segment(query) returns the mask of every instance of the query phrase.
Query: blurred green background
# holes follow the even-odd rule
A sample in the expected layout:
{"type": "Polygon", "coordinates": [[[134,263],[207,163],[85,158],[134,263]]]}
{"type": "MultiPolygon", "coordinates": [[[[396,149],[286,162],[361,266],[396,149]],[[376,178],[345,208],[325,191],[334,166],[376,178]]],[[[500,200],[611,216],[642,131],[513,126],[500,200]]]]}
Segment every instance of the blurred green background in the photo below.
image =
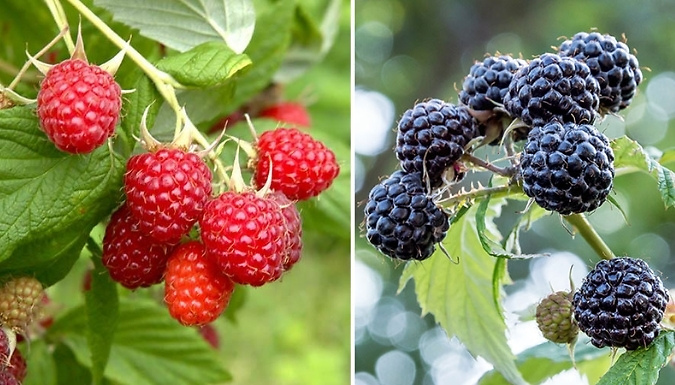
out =
{"type": "MultiPolygon", "coordinates": [[[[356,90],[353,102],[353,145],[355,153],[356,259],[353,273],[356,347],[355,371],[357,385],[454,384],[473,384],[478,378],[448,377],[453,369],[480,372],[490,367],[483,361],[473,359],[456,340],[450,340],[435,326],[431,315],[422,319],[411,285],[396,296],[396,290],[403,265],[391,262],[368,245],[359,226],[363,219],[363,202],[372,186],[399,166],[393,151],[396,120],[418,100],[435,97],[457,104],[457,91],[472,64],[487,54],[510,53],[528,59],[545,52],[554,52],[564,36],[571,37],[577,32],[594,30],[627,39],[627,43],[637,54],[644,77],[632,105],[617,116],[610,116],[596,126],[610,138],[626,135],[638,141],[654,156],[675,145],[675,1],[557,1],[553,2],[466,0],[413,2],[377,0],[355,0],[355,68],[356,90]]],[[[644,258],[662,277],[667,287],[675,287],[675,210],[665,210],[654,181],[645,174],[634,173],[616,178],[613,195],[626,213],[627,221],[608,203],[589,216],[590,221],[616,254],[644,258]]],[[[581,237],[570,237],[558,215],[549,215],[521,236],[524,253],[548,251],[565,260],[578,260],[592,267],[599,259],[581,237]]],[[[509,269],[515,284],[505,289],[510,293],[526,286],[525,281],[535,268],[534,262],[510,262],[509,269]]],[[[497,225],[512,223],[516,211],[523,207],[508,205],[497,225]]],[[[659,384],[675,383],[675,371],[670,367],[663,370],[659,384]]],[[[585,383],[568,379],[566,383],[585,383]]],[[[513,338],[531,338],[524,334],[513,338]]],[[[489,152],[492,159],[499,156],[489,152]]]]}

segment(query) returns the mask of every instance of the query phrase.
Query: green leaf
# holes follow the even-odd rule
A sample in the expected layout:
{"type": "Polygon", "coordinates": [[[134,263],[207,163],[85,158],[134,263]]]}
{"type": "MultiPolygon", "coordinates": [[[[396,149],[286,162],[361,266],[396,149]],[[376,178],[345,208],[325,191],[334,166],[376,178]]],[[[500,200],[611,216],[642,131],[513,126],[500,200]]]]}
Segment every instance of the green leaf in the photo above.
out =
{"type": "Polygon", "coordinates": [[[236,53],[244,52],[250,41],[255,27],[255,13],[252,0],[169,0],[94,0],[95,4],[109,10],[113,15],[115,20],[138,29],[142,35],[155,40],[169,47],[182,52],[209,41],[223,41],[236,53]]]}
{"type": "Polygon", "coordinates": [[[293,25],[291,45],[280,68],[274,76],[275,82],[287,83],[300,76],[317,63],[323,59],[334,43],[338,31],[341,0],[330,0],[318,21],[309,11],[306,4],[299,3],[296,9],[293,25]]]}
{"type": "MultiPolygon", "coordinates": [[[[58,362],[57,369],[57,377],[59,385],[87,384],[91,384],[91,375],[88,369],[78,362],[71,348],[62,343],[59,343],[54,350],[53,355],[54,362],[58,362]]],[[[43,385],[39,381],[38,384],[43,385]]]]}
{"type": "Polygon", "coordinates": [[[282,62],[291,40],[291,29],[294,6],[294,1],[280,1],[274,4],[258,11],[255,31],[246,52],[253,64],[250,69],[236,79],[236,92],[231,104],[233,110],[249,100],[270,84],[273,76],[278,69],[282,62]]]}
{"type": "Polygon", "coordinates": [[[47,346],[44,339],[33,339],[30,344],[30,349],[27,349],[27,354],[25,355],[28,369],[26,377],[22,383],[22,385],[57,385],[57,369],[54,357],[47,346]]]}
{"type": "MultiPolygon", "coordinates": [[[[495,228],[487,232],[486,215],[490,199],[490,195],[481,200],[476,212],[476,223],[478,236],[483,249],[492,256],[495,257],[511,259],[524,259],[542,256],[545,254],[533,254],[529,255],[510,252],[499,242],[499,239],[493,239],[493,235],[498,233],[495,228]]],[[[520,227],[520,221],[513,230],[517,232],[520,227]]]]}
{"type": "Polygon", "coordinates": [[[633,171],[635,169],[649,173],[657,182],[658,188],[666,208],[675,206],[675,173],[662,165],[651,157],[642,147],[639,143],[625,136],[612,140],[611,145],[614,152],[615,158],[614,164],[617,175],[633,171]]]}
{"type": "MultiPolygon", "coordinates": [[[[451,226],[443,243],[444,247],[451,256],[459,259],[459,263],[454,264],[439,250],[430,258],[420,263],[408,263],[402,274],[398,290],[403,288],[408,280],[414,279],[417,298],[424,314],[432,313],[437,321],[446,331],[449,337],[457,336],[474,356],[481,356],[489,362],[510,381],[515,384],[525,384],[514,362],[515,358],[508,345],[505,333],[506,328],[498,298],[494,298],[501,293],[493,287],[493,275],[500,276],[496,272],[498,259],[491,256],[483,249],[477,230],[476,216],[477,206],[473,206],[469,211],[451,226]]],[[[492,219],[497,216],[505,200],[501,199],[492,202],[486,216],[490,222],[486,229],[493,232],[492,219]]],[[[494,233],[489,236],[499,237],[494,233]]]]}
{"type": "MultiPolygon", "coordinates": [[[[547,342],[528,349],[519,354],[517,364],[519,371],[530,384],[536,385],[561,372],[573,368],[566,345],[547,342]]],[[[588,339],[584,339],[576,344],[575,355],[575,361],[580,372],[585,373],[595,367],[604,370],[609,367],[610,357],[608,349],[597,349],[589,343],[588,339]]],[[[483,375],[478,385],[508,385],[509,383],[499,372],[492,370],[483,375]]]]}
{"type": "Polygon", "coordinates": [[[144,74],[140,72],[134,87],[134,92],[125,97],[126,101],[123,106],[123,118],[121,122],[122,136],[125,146],[123,153],[128,156],[133,150],[137,142],[134,136],[140,137],[140,126],[143,114],[147,108],[148,112],[146,119],[146,123],[148,127],[152,127],[158,112],[161,105],[161,96],[150,79],[144,74]]]}
{"type": "Polygon", "coordinates": [[[47,277],[50,284],[63,277],[79,254],[90,230],[117,205],[121,195],[121,187],[124,164],[120,158],[111,154],[105,145],[88,155],[72,155],[58,151],[39,128],[36,114],[33,109],[22,107],[0,110],[0,212],[4,213],[0,219],[0,271],[11,273],[29,273],[47,277]]]}
{"type": "Polygon", "coordinates": [[[659,160],[659,163],[663,165],[675,162],[675,149],[669,149],[665,151],[664,151],[659,160]]]}
{"type": "MultiPolygon", "coordinates": [[[[105,370],[105,378],[117,384],[140,385],[169,384],[178,385],[211,384],[229,381],[231,377],[219,360],[218,356],[193,328],[186,328],[170,317],[165,307],[153,301],[136,297],[120,301],[117,329],[113,338],[108,364],[105,370]]],[[[48,336],[62,341],[70,347],[81,365],[91,368],[92,364],[90,352],[84,333],[86,329],[86,310],[82,307],[78,307],[62,317],[49,329],[48,336]]]]}
{"type": "Polygon", "coordinates": [[[247,55],[234,53],[225,43],[218,41],[202,43],[186,52],[166,57],[157,63],[158,68],[170,74],[183,85],[195,87],[212,87],[220,85],[239,71],[249,66],[251,62],[247,55]]]}
{"type": "Polygon", "coordinates": [[[86,337],[91,355],[93,384],[100,384],[103,378],[103,373],[108,361],[113,338],[118,323],[119,302],[116,283],[111,278],[107,270],[102,264],[100,247],[90,238],[89,248],[92,253],[92,259],[94,266],[92,273],[91,289],[85,293],[85,301],[87,321],[87,328],[86,337]]]}
{"type": "MultiPolygon", "coordinates": [[[[503,243],[505,249],[519,255],[522,254],[520,244],[520,233],[523,229],[528,230],[533,223],[545,216],[550,215],[550,212],[535,204],[531,204],[519,217],[515,224],[503,243]]],[[[541,254],[533,254],[529,256],[548,256],[546,252],[541,254]]]]}
{"type": "Polygon", "coordinates": [[[675,332],[671,331],[662,331],[649,347],[627,352],[620,356],[616,362],[604,376],[599,380],[598,385],[655,385],[659,377],[660,369],[666,365],[669,361],[669,357],[675,347],[675,332]]]}

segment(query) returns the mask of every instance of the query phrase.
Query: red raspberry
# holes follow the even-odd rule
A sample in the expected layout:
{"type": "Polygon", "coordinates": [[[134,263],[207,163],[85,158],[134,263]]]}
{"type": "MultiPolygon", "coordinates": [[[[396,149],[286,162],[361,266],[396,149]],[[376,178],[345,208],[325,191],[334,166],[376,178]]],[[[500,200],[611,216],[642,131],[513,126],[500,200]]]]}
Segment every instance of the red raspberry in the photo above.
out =
{"type": "Polygon", "coordinates": [[[216,198],[207,202],[202,217],[199,222],[201,234],[208,256],[217,263],[224,273],[231,277],[235,283],[259,286],[278,279],[282,272],[283,251],[286,242],[284,225],[285,221],[279,205],[271,199],[259,197],[252,191],[240,193],[228,191],[216,198]]]}
{"type": "Polygon", "coordinates": [[[112,76],[99,67],[78,59],[68,59],[52,67],[47,73],[41,84],[37,100],[37,110],[42,128],[58,149],[71,153],[89,153],[103,144],[113,133],[118,120],[121,106],[121,89],[112,76]]]}
{"type": "Polygon", "coordinates": [[[174,247],[156,242],[139,230],[137,220],[132,216],[128,207],[125,203],[113,214],[105,232],[103,243],[103,250],[102,261],[113,279],[129,289],[135,289],[139,287],[147,287],[161,282],[163,278],[167,260],[174,247]]]}
{"type": "Polygon", "coordinates": [[[20,382],[5,368],[4,370],[0,370],[0,385],[20,385],[20,382]]]}
{"type": "Polygon", "coordinates": [[[302,224],[300,215],[294,202],[287,198],[283,193],[275,191],[269,196],[278,203],[282,210],[282,213],[285,219],[286,239],[282,262],[282,267],[284,271],[288,271],[301,257],[302,245],[302,224]]]}
{"type": "Polygon", "coordinates": [[[257,188],[264,186],[267,179],[271,160],[273,166],[271,188],[283,192],[290,200],[305,200],[317,195],[328,188],[339,173],[339,168],[334,153],[322,143],[314,139],[309,135],[294,129],[281,128],[264,132],[257,141],[257,160],[254,177],[257,188]]]}
{"type": "Polygon", "coordinates": [[[178,247],[168,260],[165,279],[165,299],[171,316],[185,326],[202,325],[212,322],[220,316],[229,302],[232,293],[234,289],[234,284],[228,277],[224,275],[212,261],[206,257],[204,246],[196,241],[191,241],[178,247]]]}
{"type": "Polygon", "coordinates": [[[26,361],[19,349],[15,349],[9,361],[9,365],[6,367],[6,371],[11,374],[14,378],[19,383],[24,380],[27,374],[27,366],[26,361]]]}
{"type": "Polygon", "coordinates": [[[282,102],[263,109],[259,114],[260,117],[271,119],[294,126],[303,127],[309,127],[311,124],[311,120],[305,106],[296,102],[282,102]]]}
{"type": "Polygon", "coordinates": [[[25,333],[26,329],[38,319],[41,313],[44,291],[41,283],[35,277],[19,277],[10,280],[4,284],[0,291],[0,321],[3,326],[20,333],[25,333]]]}
{"type": "Polygon", "coordinates": [[[139,219],[139,229],[159,242],[178,243],[182,236],[186,235],[197,221],[212,190],[211,184],[212,174],[205,162],[195,153],[186,152],[177,148],[162,148],[157,151],[133,156],[128,160],[124,182],[128,206],[135,218],[139,219]]]}

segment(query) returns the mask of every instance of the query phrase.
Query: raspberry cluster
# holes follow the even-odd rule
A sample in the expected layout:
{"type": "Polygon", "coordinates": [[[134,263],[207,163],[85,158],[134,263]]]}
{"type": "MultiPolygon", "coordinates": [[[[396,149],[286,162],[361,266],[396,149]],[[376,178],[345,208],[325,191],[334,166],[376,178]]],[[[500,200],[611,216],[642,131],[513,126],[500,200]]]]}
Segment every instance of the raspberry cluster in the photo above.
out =
{"type": "Polygon", "coordinates": [[[184,325],[204,325],[213,321],[225,310],[236,285],[260,286],[277,280],[300,260],[302,247],[302,221],[295,203],[318,195],[330,186],[340,171],[334,154],[323,143],[296,129],[280,128],[263,133],[254,144],[247,147],[252,177],[251,186],[244,182],[237,158],[227,191],[215,193],[212,170],[203,158],[206,153],[192,152],[179,141],[164,145],[153,139],[142,126],[142,132],[147,150],[128,159],[124,179],[125,203],[111,216],[103,242],[103,263],[113,279],[131,290],[164,282],[166,302],[170,315],[184,325]]]}

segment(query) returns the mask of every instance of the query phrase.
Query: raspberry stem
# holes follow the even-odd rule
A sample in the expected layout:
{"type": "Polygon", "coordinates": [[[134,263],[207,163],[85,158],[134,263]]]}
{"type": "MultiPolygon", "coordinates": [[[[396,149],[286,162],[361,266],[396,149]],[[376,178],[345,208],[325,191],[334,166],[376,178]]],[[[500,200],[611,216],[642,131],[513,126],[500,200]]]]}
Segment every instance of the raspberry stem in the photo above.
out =
{"type": "Polygon", "coordinates": [[[128,43],[118,35],[104,22],[79,0],[67,0],[72,6],[86,18],[110,40],[114,44],[121,49],[125,51],[127,56],[151,79],[160,93],[175,113],[177,118],[176,128],[176,132],[179,132],[182,125],[182,120],[181,109],[175,91],[176,88],[182,88],[184,87],[169,74],[158,69],[128,43]]]}
{"type": "Polygon", "coordinates": [[[596,253],[602,258],[608,260],[615,258],[615,255],[606,243],[602,239],[587,219],[584,214],[572,214],[564,217],[581,235],[596,253]]]}
{"type": "MultiPolygon", "coordinates": [[[[65,12],[59,0],[44,0],[55,22],[60,30],[69,30],[69,25],[65,13],[65,12]]],[[[75,43],[74,43],[69,33],[64,36],[64,41],[69,53],[72,54],[75,48],[75,43]]]]}
{"type": "Polygon", "coordinates": [[[504,168],[496,166],[495,165],[477,157],[471,154],[467,154],[462,155],[462,160],[467,161],[492,172],[505,177],[510,178],[514,176],[517,170],[513,167],[508,167],[504,168]]]}
{"type": "Polygon", "coordinates": [[[516,184],[508,184],[506,185],[491,187],[484,187],[465,192],[461,192],[439,201],[438,203],[442,203],[446,207],[451,207],[465,202],[489,196],[491,199],[496,198],[506,197],[520,193],[523,194],[522,188],[516,184]]]}

